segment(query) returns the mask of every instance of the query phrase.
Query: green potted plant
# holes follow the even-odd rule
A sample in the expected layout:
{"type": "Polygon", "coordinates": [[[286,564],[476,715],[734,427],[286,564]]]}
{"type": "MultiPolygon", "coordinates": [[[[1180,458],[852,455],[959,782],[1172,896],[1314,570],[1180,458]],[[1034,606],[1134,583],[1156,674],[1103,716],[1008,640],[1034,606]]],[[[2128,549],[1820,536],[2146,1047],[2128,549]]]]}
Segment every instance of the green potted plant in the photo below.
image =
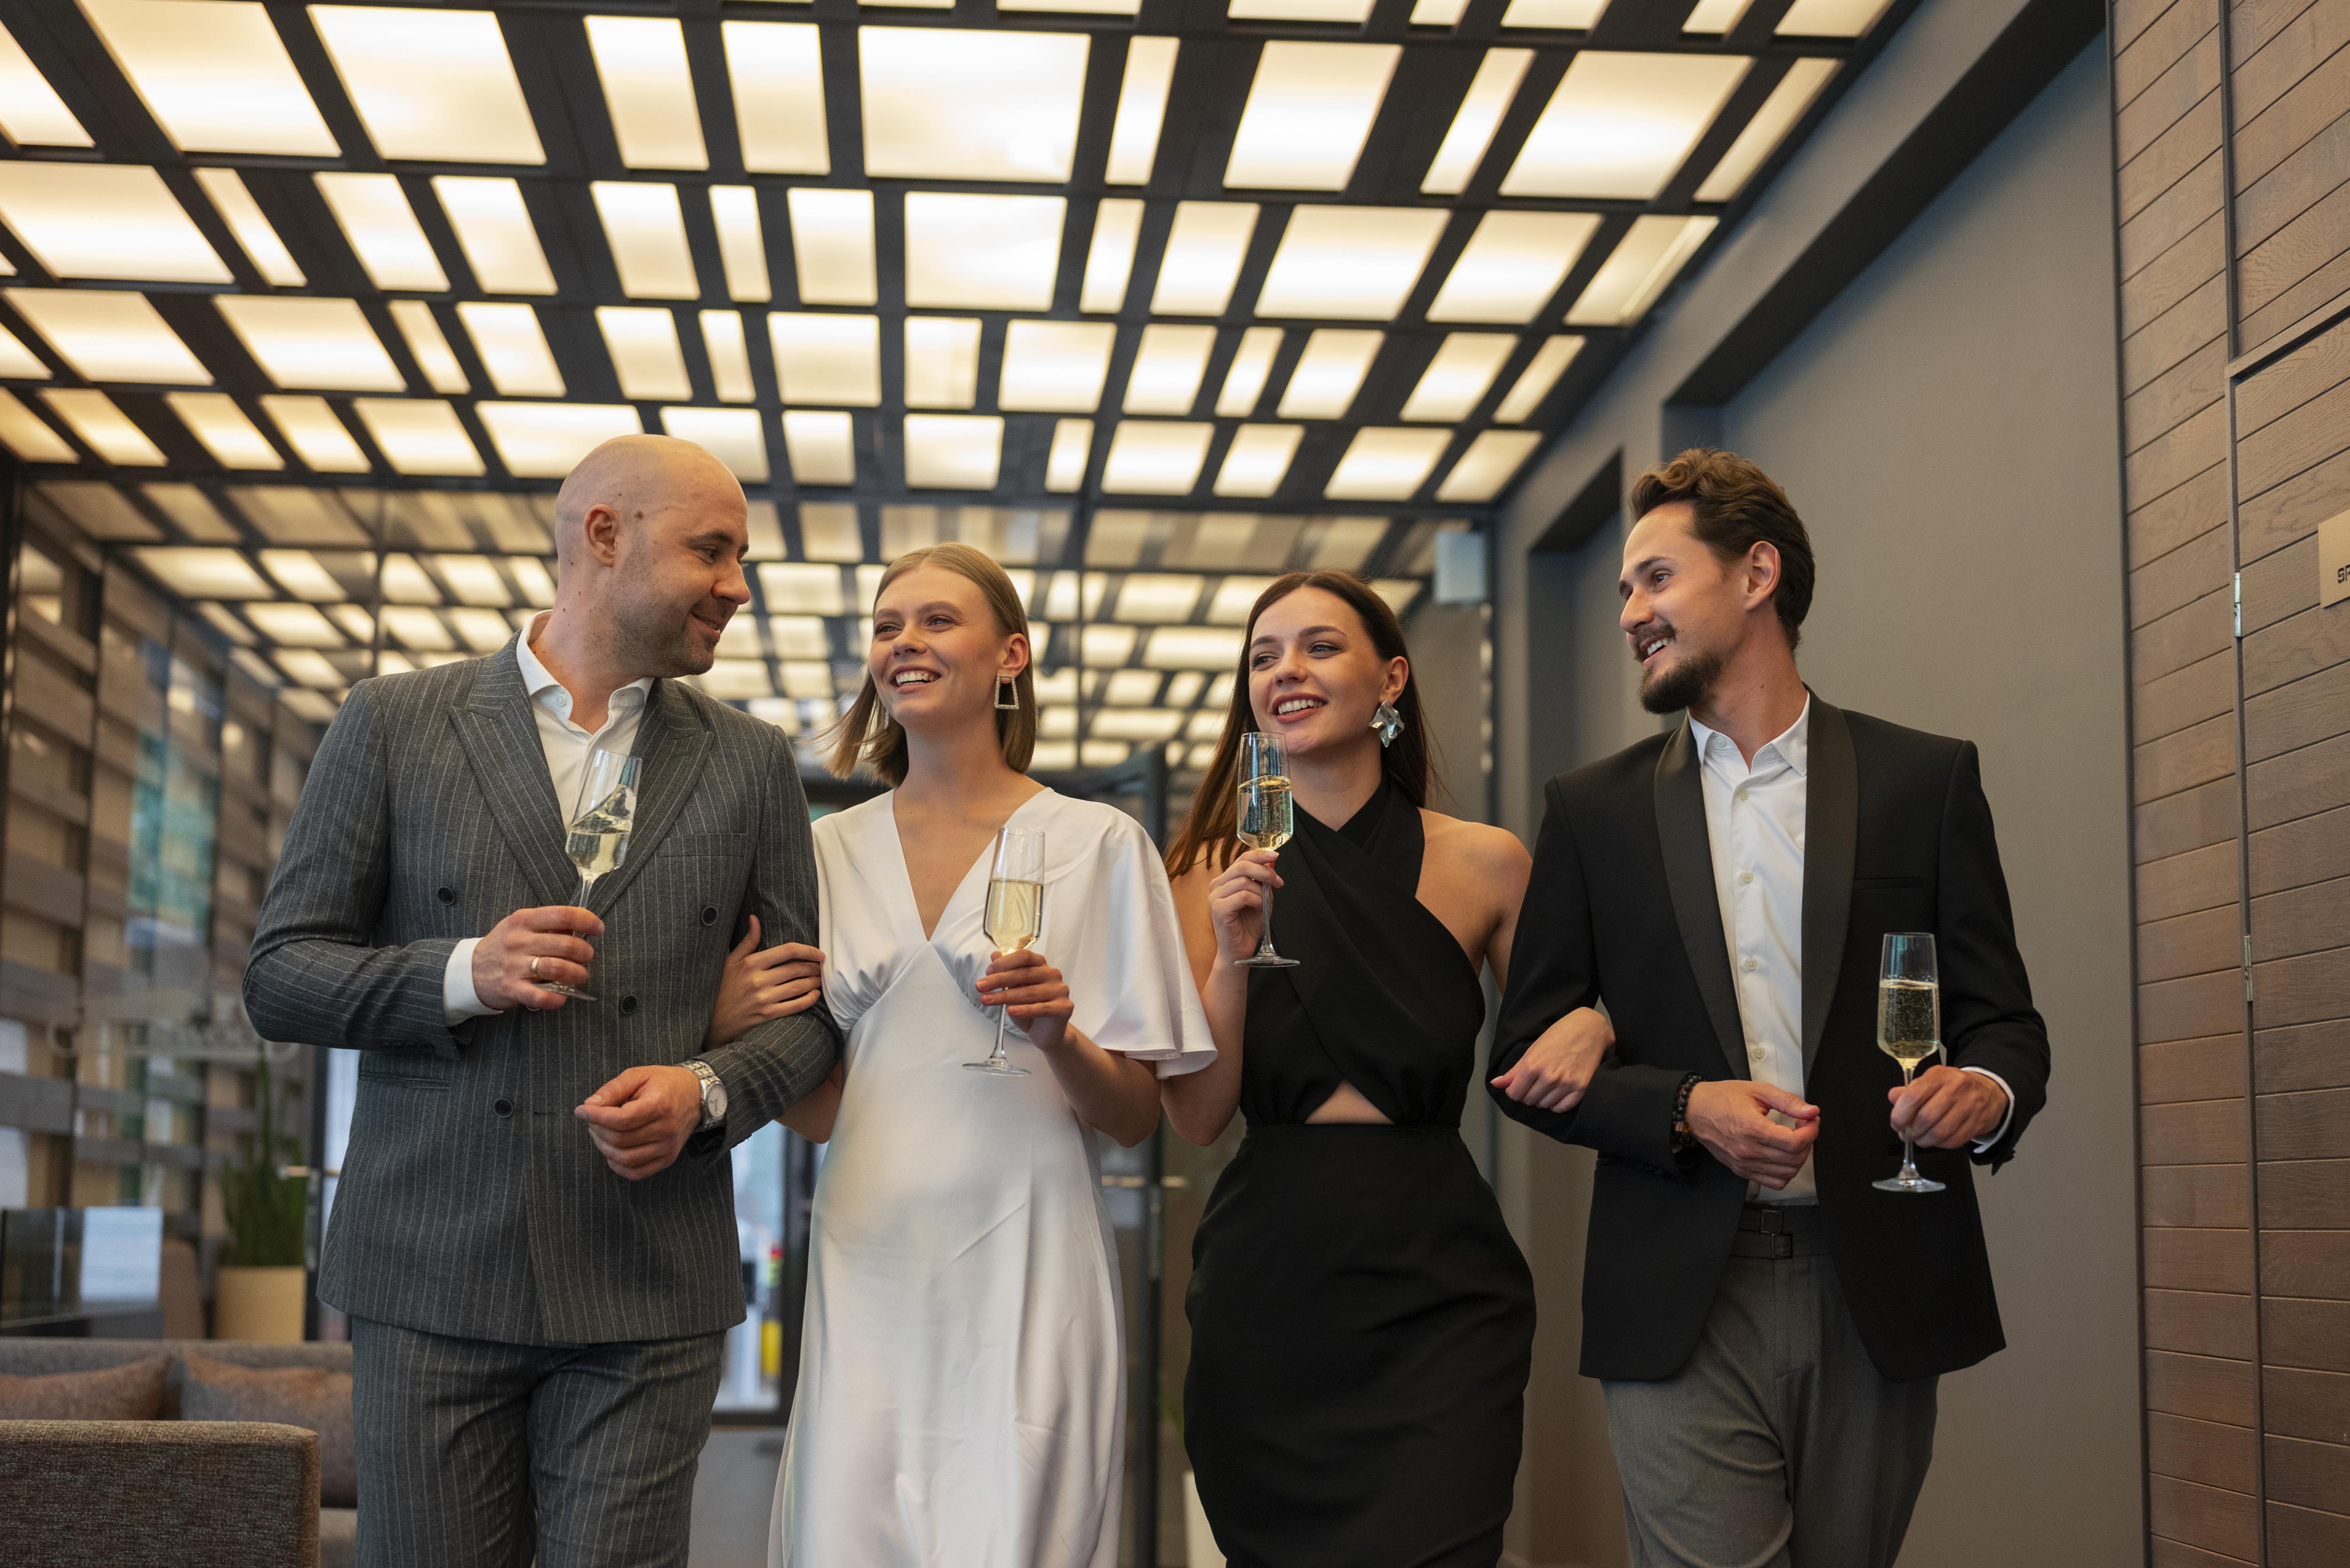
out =
{"type": "Polygon", "coordinates": [[[224,1211],[234,1245],[216,1273],[214,1331],[216,1338],[285,1343],[303,1340],[306,1292],[305,1233],[308,1194],[307,1177],[281,1175],[284,1167],[301,1162],[299,1140],[279,1131],[280,1096],[265,1053],[258,1055],[255,1084],[259,1125],[241,1159],[224,1168],[220,1174],[224,1211]]]}

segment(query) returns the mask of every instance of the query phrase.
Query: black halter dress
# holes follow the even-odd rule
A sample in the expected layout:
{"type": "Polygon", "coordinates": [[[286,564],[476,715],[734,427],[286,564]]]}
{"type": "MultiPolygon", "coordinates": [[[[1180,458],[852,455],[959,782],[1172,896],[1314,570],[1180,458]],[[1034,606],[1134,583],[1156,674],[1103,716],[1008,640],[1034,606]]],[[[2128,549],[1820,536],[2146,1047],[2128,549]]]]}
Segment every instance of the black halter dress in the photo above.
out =
{"type": "Polygon", "coordinates": [[[1532,1277],[1458,1131],[1485,1005],[1477,973],[1452,934],[1416,897],[1425,843],[1419,809],[1388,784],[1337,831],[1298,812],[1295,836],[1280,855],[1275,940],[1300,967],[1251,975],[1241,1100],[1247,1137],[1213,1191],[1194,1243],[1185,1438],[1205,1511],[1232,1568],[1494,1568],[1511,1507],[1534,1319],[1532,1277]],[[1393,1125],[1305,1124],[1342,1082],[1352,1083],[1393,1125]]]}

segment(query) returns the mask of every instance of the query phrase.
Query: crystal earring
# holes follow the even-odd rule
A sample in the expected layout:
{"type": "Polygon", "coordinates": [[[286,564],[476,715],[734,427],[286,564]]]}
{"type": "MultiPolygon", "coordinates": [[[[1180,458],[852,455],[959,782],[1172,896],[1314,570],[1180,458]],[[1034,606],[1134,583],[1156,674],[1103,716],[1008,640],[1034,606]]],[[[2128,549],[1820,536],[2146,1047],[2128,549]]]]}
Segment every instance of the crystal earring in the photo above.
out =
{"type": "Polygon", "coordinates": [[[998,711],[1017,711],[1020,706],[1015,683],[1016,677],[1000,675],[993,707],[998,711]]]}
{"type": "Polygon", "coordinates": [[[1393,703],[1382,701],[1376,711],[1369,726],[1378,736],[1383,748],[1391,745],[1406,725],[1393,703]]]}

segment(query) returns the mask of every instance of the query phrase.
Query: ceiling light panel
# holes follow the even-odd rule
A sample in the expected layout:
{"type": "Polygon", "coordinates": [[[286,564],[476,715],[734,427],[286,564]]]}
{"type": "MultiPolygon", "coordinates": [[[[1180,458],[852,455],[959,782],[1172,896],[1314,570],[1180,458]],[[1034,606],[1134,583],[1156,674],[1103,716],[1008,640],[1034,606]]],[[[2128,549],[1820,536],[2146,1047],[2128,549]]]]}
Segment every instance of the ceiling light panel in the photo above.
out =
{"type": "Polygon", "coordinates": [[[299,287],[307,280],[234,170],[221,168],[200,168],[193,171],[194,177],[265,283],[277,287],[299,287]]]}
{"type": "Polygon", "coordinates": [[[1586,30],[1594,26],[1606,10],[1609,0],[1512,0],[1502,19],[1503,26],[1559,30],[1586,30]]]}
{"type": "Polygon", "coordinates": [[[47,379],[51,373],[47,366],[12,333],[0,327],[0,377],[33,379],[47,379]]]}
{"type": "Polygon", "coordinates": [[[412,651],[442,651],[453,649],[454,642],[444,621],[431,609],[413,606],[388,607],[382,613],[381,618],[386,634],[412,651]]]}
{"type": "Polygon", "coordinates": [[[852,419],[843,412],[785,410],[782,416],[786,450],[795,482],[803,485],[849,485],[856,482],[852,419]]]}
{"type": "Polygon", "coordinates": [[[508,472],[518,478],[562,478],[598,443],[620,435],[644,433],[641,421],[633,405],[483,401],[475,409],[508,472]]]}
{"type": "Polygon", "coordinates": [[[404,391],[404,381],[356,301],[319,297],[219,296],[213,301],[251,355],[276,385],[283,388],[369,391],[404,391]]]}
{"type": "Polygon", "coordinates": [[[132,555],[145,569],[173,592],[191,599],[265,600],[274,597],[270,587],[240,554],[232,549],[181,546],[151,546],[133,549],[132,555]]]}
{"type": "Polygon", "coordinates": [[[158,467],[165,465],[165,455],[104,392],[88,389],[44,389],[41,395],[53,410],[101,460],[116,465],[158,467]]]}
{"type": "Polygon", "coordinates": [[[1294,209],[1257,301],[1256,314],[1270,317],[1392,320],[1401,312],[1449,219],[1446,210],[1301,205],[1294,209]]]}
{"type": "Polygon", "coordinates": [[[687,400],[693,394],[671,311],[664,308],[599,306],[596,311],[597,323],[615,369],[623,396],[632,400],[687,400]]]}
{"type": "Polygon", "coordinates": [[[1052,305],[1066,203],[1064,198],[910,192],[905,198],[905,292],[909,307],[939,306],[1011,310],[1044,310],[1052,305]]]}
{"type": "Polygon", "coordinates": [[[396,176],[384,173],[318,173],[313,178],[372,284],[380,290],[445,292],[448,280],[396,176]]]}
{"type": "Polygon", "coordinates": [[[528,606],[542,608],[552,607],[556,599],[555,585],[542,560],[535,556],[509,556],[506,562],[507,568],[528,606]]]}
{"type": "Polygon", "coordinates": [[[1263,498],[1277,493],[1302,439],[1303,427],[1295,425],[1244,424],[1237,429],[1213,486],[1214,493],[1223,497],[1263,498]]]}
{"type": "Polygon", "coordinates": [[[1165,108],[1179,52],[1178,38],[1139,36],[1129,42],[1104,177],[1109,184],[1147,184],[1151,177],[1163,128],[1165,108]]]}
{"type": "Polygon", "coordinates": [[[564,396],[567,387],[533,306],[468,301],[457,304],[457,313],[496,392],[502,396],[564,396]]]}
{"type": "Polygon", "coordinates": [[[176,391],[166,395],[166,402],[218,463],[229,469],[276,471],[284,468],[284,459],[231,397],[225,393],[176,391]]]}
{"type": "Polygon", "coordinates": [[[388,309],[406,345],[432,390],[443,393],[466,393],[469,382],[430,306],[420,300],[407,299],[388,302],[388,309]]]}
{"type": "Polygon", "coordinates": [[[1838,69],[1838,61],[1811,57],[1796,60],[1695,192],[1699,201],[1725,202],[1734,199],[1762,163],[1771,156],[1838,69]]]}
{"type": "MultiPolygon", "coordinates": [[[[79,454],[12,392],[0,388],[0,443],[4,443],[21,460],[27,462],[71,462],[78,461],[79,454]]],[[[5,80],[0,80],[0,90],[5,90],[5,80]]]]}
{"type": "Polygon", "coordinates": [[[908,414],[904,421],[904,454],[907,486],[919,489],[991,490],[996,486],[1000,465],[1003,421],[997,416],[908,414]]]}
{"type": "Polygon", "coordinates": [[[1189,413],[1197,398],[1215,341],[1215,330],[1212,327],[1153,324],[1144,328],[1132,366],[1122,405],[1126,413],[1181,415],[1189,413]]]}
{"type": "Polygon", "coordinates": [[[1093,421],[1086,419],[1062,419],[1056,422],[1046,461],[1045,489],[1052,493],[1072,493],[1081,488],[1089,462],[1093,435],[1093,421]]]}
{"type": "Polygon", "coordinates": [[[1409,422],[1453,422],[1468,418],[1485,395],[1517,345],[1513,335],[1454,331],[1448,335],[1404,405],[1400,417],[1409,422]]]}
{"type": "Polygon", "coordinates": [[[1702,53],[1662,54],[1587,50],[1577,51],[1499,189],[1506,196],[1653,199],[1672,178],[1752,64],[1745,57],[1702,53]]]}
{"type": "Polygon", "coordinates": [[[806,659],[828,659],[832,649],[827,622],[819,617],[794,615],[772,615],[767,618],[768,633],[779,657],[806,659]]]}
{"type": "Polygon", "coordinates": [[[1888,7],[1892,0],[1795,0],[1777,25],[1776,31],[1781,36],[1856,37],[1866,33],[1888,7]]]}
{"type": "Polygon", "coordinates": [[[55,276],[218,284],[233,283],[233,275],[154,169],[141,165],[47,162],[14,159],[0,162],[0,216],[47,269],[55,276]]]}
{"type": "Polygon", "coordinates": [[[494,15],[489,11],[361,5],[311,5],[309,14],[377,152],[387,160],[541,165],[546,158],[494,15]]]}
{"type": "Polygon", "coordinates": [[[1276,579],[1270,576],[1233,576],[1222,578],[1211,601],[1207,618],[1211,624],[1237,627],[1244,625],[1253,603],[1276,579]]]}
{"type": "Polygon", "coordinates": [[[447,618],[455,628],[461,640],[475,654],[496,653],[514,635],[503,617],[489,609],[460,607],[448,612],[447,618]]]}
{"type": "Polygon", "coordinates": [[[838,503],[804,503],[798,509],[803,556],[808,560],[852,563],[863,560],[865,549],[858,509],[854,504],[838,503]]]}
{"type": "Polygon", "coordinates": [[[1252,327],[1244,330],[1214,408],[1221,417],[1243,418],[1253,412],[1262,398],[1284,333],[1279,327],[1252,327]]]}
{"type": "Polygon", "coordinates": [[[442,601],[441,592],[412,556],[395,553],[385,557],[380,579],[384,599],[395,604],[438,606],[442,601]]]}
{"type": "Polygon", "coordinates": [[[512,596],[489,557],[476,555],[443,555],[432,558],[432,565],[460,604],[504,608],[511,603],[512,596]]]}
{"type": "Polygon", "coordinates": [[[828,174],[829,153],[817,26],[812,24],[729,21],[721,24],[744,168],[753,173],[828,174]]]}
{"type": "Polygon", "coordinates": [[[245,616],[271,644],[283,648],[339,649],[348,645],[344,637],[321,611],[305,603],[263,602],[245,605],[245,616]]]}
{"type": "Polygon", "coordinates": [[[1228,16],[1238,20],[1283,20],[1359,25],[1369,16],[1372,0],[1230,0],[1228,16]]]}
{"type": "Polygon", "coordinates": [[[703,171],[709,164],[681,23],[671,17],[592,16],[586,18],[587,34],[623,165],[634,169],[703,171]]]}
{"type": "Polygon", "coordinates": [[[1325,489],[1326,499],[1405,501],[1416,493],[1430,473],[1451,436],[1449,431],[1370,427],[1357,431],[1325,489]]]}
{"type": "Polygon", "coordinates": [[[1103,490],[1115,493],[1174,495],[1189,493],[1195,486],[1215,429],[1211,423],[1130,421],[1121,421],[1114,431],[1101,481],[1103,490]]]}
{"type": "Polygon", "coordinates": [[[661,410],[662,427],[667,435],[695,443],[720,459],[741,483],[753,484],[767,483],[771,474],[761,415],[755,410],[673,407],[661,410]]]}
{"type": "Polygon", "coordinates": [[[438,400],[359,399],[353,408],[375,445],[396,472],[407,475],[479,476],[485,471],[482,456],[450,403],[438,400]]]}
{"type": "Polygon", "coordinates": [[[1546,339],[1494,412],[1495,421],[1505,423],[1521,423],[1530,420],[1586,341],[1578,335],[1557,335],[1546,339]]]}
{"type": "Polygon", "coordinates": [[[0,130],[18,145],[91,147],[92,140],[4,24],[0,26],[0,130]]]}
{"type": "Polygon", "coordinates": [[[49,343],[76,372],[88,380],[211,385],[213,378],[141,294],[120,291],[11,288],[5,292],[9,304],[49,343]]]}
{"type": "Polygon", "coordinates": [[[733,310],[706,310],[700,313],[700,324],[718,399],[724,402],[750,402],[755,398],[754,381],[748,356],[742,314],[733,310]]]}
{"type": "Polygon", "coordinates": [[[1117,312],[1123,308],[1129,286],[1143,205],[1138,199],[1112,198],[1099,202],[1080,292],[1080,309],[1087,312],[1117,312]]]}
{"type": "Polygon", "coordinates": [[[875,177],[1062,182],[1071,178],[1089,39],[1081,32],[1043,33],[937,27],[905,28],[867,26],[858,28],[866,173],[875,177]]]}
{"type": "Polygon", "coordinates": [[[790,188],[786,196],[800,302],[808,305],[874,305],[878,300],[874,240],[873,199],[870,191],[822,189],[804,186],[790,188]]]}
{"type": "Polygon", "coordinates": [[[1117,328],[1107,324],[1015,320],[1007,324],[997,400],[1000,409],[1021,411],[1090,411],[1100,404],[1117,328]]]}
{"type": "MultiPolygon", "coordinates": [[[[1159,628],[1151,632],[1143,662],[1150,668],[1230,671],[1239,659],[1244,633],[1238,628],[1191,626],[1159,628]]],[[[1219,702],[1211,687],[1209,701],[1219,702]]]]}
{"type": "Polygon", "coordinates": [[[762,303],[772,297],[764,244],[754,190],[750,186],[712,186],[708,193],[729,297],[739,302],[762,303]]]}
{"type": "Polygon", "coordinates": [[[847,613],[848,601],[844,590],[842,569],[837,566],[812,563],[765,563],[758,566],[759,586],[764,607],[769,612],[788,612],[816,616],[837,616],[847,613]]]}
{"type": "Polygon", "coordinates": [[[1594,213],[1495,211],[1485,213],[1430,306],[1430,321],[1523,324],[1533,320],[1555,295],[1599,226],[1601,218],[1594,213]]]}
{"type": "MultiPolygon", "coordinates": [[[[343,587],[317,558],[308,551],[290,549],[264,549],[258,553],[263,568],[287,592],[310,602],[333,603],[349,597],[343,587]]],[[[374,576],[372,556],[361,556],[367,577],[374,576]]]]}
{"type": "MultiPolygon", "coordinates": [[[[274,653],[275,661],[290,678],[315,691],[339,691],[347,683],[345,678],[332,662],[315,650],[280,649],[274,653]]],[[[278,699],[292,707],[291,693],[280,692],[278,699]]]]}
{"type": "Polygon", "coordinates": [[[517,181],[504,177],[436,176],[432,182],[477,283],[484,293],[498,294],[550,295],[558,291],[517,181]]]}
{"type": "Polygon", "coordinates": [[[1274,40],[1264,44],[1235,136],[1223,182],[1227,187],[1339,191],[1349,182],[1401,54],[1400,45],[1296,42],[1274,40]]]}
{"type": "Polygon", "coordinates": [[[1315,331],[1309,337],[1281,399],[1277,411],[1282,419],[1343,419],[1350,408],[1383,342],[1385,335],[1376,330],[1325,328],[1315,331]]]}
{"type": "Polygon", "coordinates": [[[81,8],[144,104],[179,151],[334,157],[343,151],[324,123],[264,5],[250,0],[195,5],[178,0],[81,0],[81,8]]]}
{"type": "Polygon", "coordinates": [[[1752,0],[1699,0],[1683,24],[1683,32],[1690,34],[1725,35],[1733,28],[1748,8],[1752,0]]]}
{"type": "MultiPolygon", "coordinates": [[[[1125,576],[1117,597],[1115,615],[1120,620],[1148,625],[1189,621],[1205,587],[1205,578],[1197,576],[1159,573],[1135,573],[1125,576]]],[[[1126,679],[1127,701],[1146,703],[1155,701],[1159,682],[1155,675],[1137,680],[1126,679]]],[[[1116,701],[1120,699],[1113,694],[1108,700],[1116,701]]]]}
{"type": "Polygon", "coordinates": [[[701,289],[685,233],[677,187],[668,183],[593,182],[589,187],[625,294],[633,298],[691,299],[700,296],[701,289]]]}
{"type": "Polygon", "coordinates": [[[367,472],[371,468],[364,453],[325,400],[315,396],[265,395],[260,400],[264,410],[303,462],[317,472],[367,472]]]}
{"type": "Polygon", "coordinates": [[[1256,203],[1184,201],[1177,206],[1152,296],[1151,312],[1158,315],[1222,316],[1227,309],[1260,212],[1256,203]]]}
{"type": "Polygon", "coordinates": [[[1544,440],[1540,432],[1522,431],[1486,431],[1477,437],[1456,462],[1435,493],[1439,502],[1482,504],[1494,499],[1544,440]]]}
{"type": "Polygon", "coordinates": [[[1503,117],[1512,102],[1534,57],[1534,50],[1519,48],[1491,48],[1486,53],[1419,188],[1426,194],[1457,195],[1464,191],[1487,152],[1503,117]]]}
{"type": "Polygon", "coordinates": [[[1690,257],[1719,224],[1712,216],[1684,217],[1644,215],[1636,219],[1633,226],[1590,282],[1565,317],[1570,325],[1627,326],[1638,320],[1671,283],[1690,257]]]}
{"type": "Polygon", "coordinates": [[[879,333],[878,317],[871,316],[775,312],[768,317],[771,344],[783,400],[790,403],[872,407],[880,402],[879,333]]]}
{"type": "Polygon", "coordinates": [[[903,328],[903,365],[904,401],[909,408],[941,409],[969,409],[976,402],[981,323],[973,317],[907,317],[903,328]]]}

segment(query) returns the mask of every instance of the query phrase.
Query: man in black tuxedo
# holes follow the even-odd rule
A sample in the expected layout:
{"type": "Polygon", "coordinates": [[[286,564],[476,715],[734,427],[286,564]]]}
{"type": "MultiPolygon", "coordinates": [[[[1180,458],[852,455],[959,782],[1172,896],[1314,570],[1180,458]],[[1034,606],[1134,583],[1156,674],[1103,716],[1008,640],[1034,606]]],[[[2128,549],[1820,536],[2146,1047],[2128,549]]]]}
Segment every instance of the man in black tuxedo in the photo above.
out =
{"type": "Polygon", "coordinates": [[[1981,1361],[2004,1345],[1968,1161],[2002,1165],[2044,1100],[2050,1046],[2028,991],[1974,746],[1832,707],[1806,689],[1794,658],[1814,579],[1808,535],[1783,493],[1758,467],[1731,453],[1692,449],[1638,480],[1624,556],[1621,618],[1651,712],[1688,711],[1676,729],[1552,781],[1494,1048],[1492,1091],[1505,1114],[1598,1154],[1584,1285],[1583,1373],[1603,1380],[1635,1563],[1643,1568],[1890,1568],[1931,1458],[1937,1375],[1981,1361]],[[1944,1059],[1907,1087],[1874,1034],[1881,938],[1889,931],[1933,932],[1939,951],[1944,1059]],[[1904,1133],[1942,1191],[1921,1195],[1873,1189],[1898,1168],[1904,1133]],[[1586,1008],[1606,1005],[1617,1043],[1595,1065],[1586,1008]]]}

